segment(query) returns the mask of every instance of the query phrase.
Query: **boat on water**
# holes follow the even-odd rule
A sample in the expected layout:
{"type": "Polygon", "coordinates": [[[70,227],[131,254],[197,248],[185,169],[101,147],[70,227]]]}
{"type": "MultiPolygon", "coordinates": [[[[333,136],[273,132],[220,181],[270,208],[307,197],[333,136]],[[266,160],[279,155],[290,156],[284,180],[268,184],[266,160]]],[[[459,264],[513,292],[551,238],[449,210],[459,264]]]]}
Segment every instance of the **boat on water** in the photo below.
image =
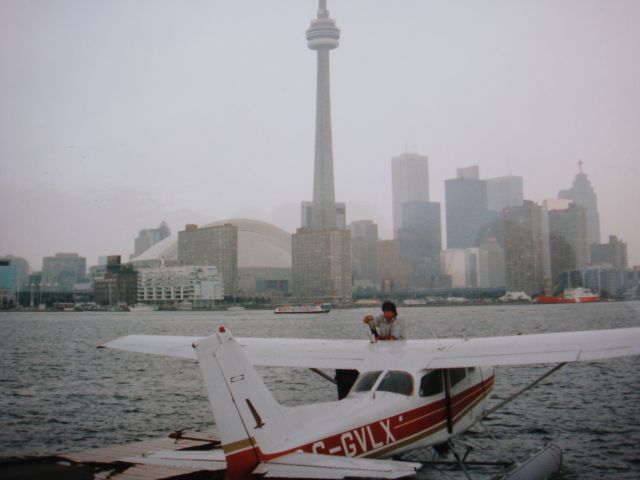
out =
{"type": "Polygon", "coordinates": [[[149,313],[153,312],[157,310],[157,307],[151,305],[145,304],[136,304],[129,306],[129,311],[135,313],[149,313]]]}
{"type": "Polygon", "coordinates": [[[276,307],[274,311],[275,314],[301,314],[324,313],[328,313],[330,310],[330,308],[317,304],[319,305],[284,305],[276,307]]]}
{"type": "Polygon", "coordinates": [[[544,304],[575,303],[587,303],[598,302],[600,299],[600,295],[592,292],[588,289],[581,287],[576,288],[566,289],[565,290],[562,295],[555,296],[543,295],[537,297],[537,303],[544,304]]]}
{"type": "Polygon", "coordinates": [[[240,305],[232,305],[228,307],[225,309],[228,311],[242,311],[246,310],[244,306],[240,305]]]}

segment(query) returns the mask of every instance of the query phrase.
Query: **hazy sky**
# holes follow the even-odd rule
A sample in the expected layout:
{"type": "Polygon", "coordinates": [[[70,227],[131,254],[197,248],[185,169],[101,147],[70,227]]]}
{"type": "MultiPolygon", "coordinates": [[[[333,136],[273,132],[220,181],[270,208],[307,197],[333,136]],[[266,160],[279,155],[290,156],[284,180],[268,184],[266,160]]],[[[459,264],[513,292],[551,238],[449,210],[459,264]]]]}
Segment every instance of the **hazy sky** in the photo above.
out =
{"type": "MultiPolygon", "coordinates": [[[[312,197],[316,55],[307,48],[304,33],[318,6],[315,0],[134,0],[0,0],[0,200],[4,217],[0,231],[0,254],[22,255],[38,270],[43,256],[61,252],[78,252],[94,264],[98,255],[123,254],[127,259],[138,231],[166,220],[174,232],[186,225],[242,216],[265,220],[292,232],[299,224],[299,203],[312,197]]],[[[333,134],[337,201],[346,201],[348,221],[369,218],[379,223],[383,238],[392,235],[390,158],[408,149],[430,157],[432,201],[444,201],[444,179],[454,177],[456,168],[479,164],[482,178],[512,174],[524,176],[526,198],[539,202],[571,186],[580,158],[598,196],[603,240],[614,233],[629,243],[630,262],[640,265],[640,190],[637,165],[640,157],[640,1],[634,0],[414,0],[329,0],[329,10],[342,31],[340,47],[331,53],[333,134]]]]}

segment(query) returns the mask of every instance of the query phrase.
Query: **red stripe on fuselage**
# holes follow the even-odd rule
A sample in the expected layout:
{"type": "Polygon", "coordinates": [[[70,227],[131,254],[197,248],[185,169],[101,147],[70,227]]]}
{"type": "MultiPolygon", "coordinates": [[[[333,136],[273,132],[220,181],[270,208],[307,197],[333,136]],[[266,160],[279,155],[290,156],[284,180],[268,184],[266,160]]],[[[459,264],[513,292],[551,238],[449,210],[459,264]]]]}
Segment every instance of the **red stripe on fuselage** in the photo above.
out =
{"type": "MultiPolygon", "coordinates": [[[[369,456],[374,457],[412,443],[436,432],[446,427],[446,408],[444,398],[426,405],[365,425],[346,431],[282,452],[271,454],[265,454],[258,449],[260,461],[266,461],[296,451],[343,456],[369,456]]],[[[493,387],[494,375],[459,393],[452,398],[452,409],[454,425],[466,413],[485,397],[493,387]]]]}

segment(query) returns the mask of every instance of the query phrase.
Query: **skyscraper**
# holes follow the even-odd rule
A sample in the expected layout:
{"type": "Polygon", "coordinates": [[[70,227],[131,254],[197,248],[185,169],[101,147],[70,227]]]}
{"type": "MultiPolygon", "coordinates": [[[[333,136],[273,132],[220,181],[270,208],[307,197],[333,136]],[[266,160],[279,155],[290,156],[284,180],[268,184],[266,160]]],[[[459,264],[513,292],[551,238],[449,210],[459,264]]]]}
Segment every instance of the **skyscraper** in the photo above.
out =
{"type": "Polygon", "coordinates": [[[524,291],[530,295],[544,292],[549,268],[548,251],[548,236],[545,213],[542,207],[531,201],[525,201],[522,207],[508,207],[504,209],[502,214],[505,248],[506,286],[507,291],[524,291]]]}
{"type": "Polygon", "coordinates": [[[583,163],[580,159],[578,163],[579,167],[579,172],[575,177],[571,189],[565,190],[559,192],[559,198],[571,200],[576,204],[584,207],[586,211],[587,231],[587,236],[589,245],[595,243],[600,243],[600,230],[599,215],[597,201],[597,196],[587,176],[582,170],[583,163]]]}
{"type": "Polygon", "coordinates": [[[86,273],[86,259],[80,256],[76,253],[57,253],[52,257],[44,257],[43,261],[42,276],[41,282],[43,291],[52,292],[61,292],[70,293],[75,283],[84,282],[86,273]]]}
{"type": "Polygon", "coordinates": [[[365,287],[370,286],[375,288],[379,285],[378,266],[378,225],[371,220],[360,220],[352,222],[349,226],[351,233],[352,257],[352,270],[354,287],[365,287]]]}
{"type": "Polygon", "coordinates": [[[351,240],[349,230],[337,227],[333,167],[331,119],[330,98],[330,80],[329,51],[338,47],[340,33],[326,7],[326,0],[319,0],[318,18],[311,20],[311,25],[306,34],[309,48],[317,52],[317,75],[316,120],[313,199],[310,228],[300,228],[292,237],[292,288],[294,297],[304,301],[326,300],[338,303],[351,301],[351,240]]]}
{"type": "Polygon", "coordinates": [[[500,213],[504,208],[520,206],[523,204],[523,178],[519,176],[510,175],[506,176],[491,178],[485,180],[487,184],[487,209],[500,213]]]}
{"type": "Polygon", "coordinates": [[[132,259],[138,256],[157,243],[170,235],[170,229],[164,221],[156,228],[146,229],[141,230],[134,242],[134,252],[131,256],[132,259]]]}
{"type": "Polygon", "coordinates": [[[562,209],[553,209],[548,211],[551,273],[551,280],[554,286],[558,281],[560,274],[567,271],[584,268],[589,262],[590,253],[587,241],[586,212],[584,208],[571,202],[568,208],[562,209]]]}
{"type": "Polygon", "coordinates": [[[480,234],[484,227],[497,217],[489,212],[487,205],[487,183],[483,180],[479,180],[478,167],[470,167],[463,169],[459,169],[455,179],[446,179],[445,184],[446,217],[447,233],[447,249],[475,247],[480,241],[480,234]]]}
{"type": "Polygon", "coordinates": [[[406,153],[399,156],[392,158],[392,187],[393,219],[394,237],[397,238],[398,230],[403,226],[402,219],[402,207],[404,203],[417,201],[422,202],[429,202],[429,188],[428,157],[411,153],[406,153]]]}

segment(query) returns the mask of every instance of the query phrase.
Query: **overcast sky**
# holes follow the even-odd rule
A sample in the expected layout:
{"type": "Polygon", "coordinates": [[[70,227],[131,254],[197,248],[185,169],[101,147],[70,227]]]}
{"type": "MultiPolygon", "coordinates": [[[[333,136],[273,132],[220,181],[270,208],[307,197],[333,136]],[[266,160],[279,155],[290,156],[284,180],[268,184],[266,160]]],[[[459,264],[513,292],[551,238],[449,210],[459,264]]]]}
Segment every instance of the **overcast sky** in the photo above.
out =
{"type": "MultiPolygon", "coordinates": [[[[60,252],[79,252],[93,265],[99,255],[123,254],[127,259],[138,231],[166,220],[174,232],[189,224],[244,216],[271,222],[291,232],[299,225],[299,203],[312,197],[316,55],[307,48],[304,33],[317,9],[317,0],[136,0],[0,0],[0,200],[3,220],[0,230],[0,253],[26,256],[34,269],[41,269],[42,257],[60,252]]],[[[630,263],[640,264],[640,188],[637,174],[640,149],[640,2],[636,0],[414,0],[328,0],[330,12],[342,32],[340,48],[331,52],[332,107],[337,201],[346,201],[348,221],[369,218],[379,223],[382,237],[392,236],[390,158],[407,150],[430,156],[432,201],[444,201],[444,180],[455,176],[456,168],[479,164],[482,178],[511,174],[524,176],[525,198],[540,202],[571,186],[580,158],[598,196],[603,241],[613,233],[629,243],[630,263]]]]}

